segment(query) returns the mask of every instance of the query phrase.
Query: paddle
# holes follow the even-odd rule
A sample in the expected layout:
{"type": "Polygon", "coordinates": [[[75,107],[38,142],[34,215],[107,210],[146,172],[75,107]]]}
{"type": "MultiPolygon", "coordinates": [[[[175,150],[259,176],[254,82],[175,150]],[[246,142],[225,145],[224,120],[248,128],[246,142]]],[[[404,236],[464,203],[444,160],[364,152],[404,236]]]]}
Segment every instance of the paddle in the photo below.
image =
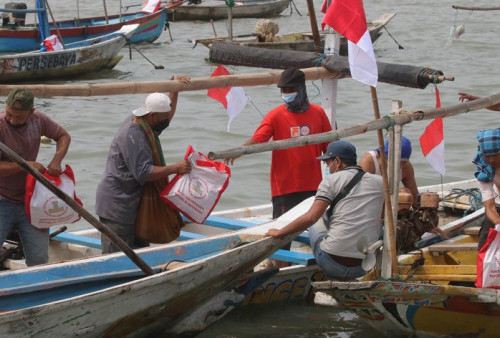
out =
{"type": "Polygon", "coordinates": [[[32,166],[2,142],[0,142],[0,151],[10,159],[15,162],[33,176],[49,190],[52,192],[85,219],[98,230],[110,238],[112,242],[118,246],[140,269],[148,275],[152,275],[155,274],[154,270],[149,266],[119,237],[106,226],[103,224],[85,209],[73,200],[73,199],[58,188],[49,181],[32,166]]]}

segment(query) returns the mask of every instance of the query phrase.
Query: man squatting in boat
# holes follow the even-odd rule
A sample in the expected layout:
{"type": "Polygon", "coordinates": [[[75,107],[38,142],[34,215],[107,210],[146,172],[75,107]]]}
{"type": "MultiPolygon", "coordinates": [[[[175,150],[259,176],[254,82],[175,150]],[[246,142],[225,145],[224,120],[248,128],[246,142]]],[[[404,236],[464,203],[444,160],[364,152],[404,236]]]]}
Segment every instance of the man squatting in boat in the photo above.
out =
{"type": "Polygon", "coordinates": [[[381,218],[384,201],[383,182],[381,176],[364,172],[356,163],[357,158],[356,149],[352,144],[344,140],[338,140],[329,144],[325,155],[317,157],[317,160],[325,161],[330,174],[325,176],[318,187],[315,199],[310,209],[297,219],[281,229],[270,229],[265,235],[281,238],[286,235],[301,232],[309,228],[310,244],[317,262],[327,277],[338,279],[350,279],[363,276],[365,272],[361,266],[364,255],[356,249],[356,242],[361,236],[366,236],[370,244],[378,240],[381,232],[381,218]],[[336,197],[352,180],[355,184],[348,193],[339,200],[336,197]],[[329,217],[326,211],[330,205],[331,211],[329,217]],[[354,181],[357,177],[359,181],[354,181]]]}

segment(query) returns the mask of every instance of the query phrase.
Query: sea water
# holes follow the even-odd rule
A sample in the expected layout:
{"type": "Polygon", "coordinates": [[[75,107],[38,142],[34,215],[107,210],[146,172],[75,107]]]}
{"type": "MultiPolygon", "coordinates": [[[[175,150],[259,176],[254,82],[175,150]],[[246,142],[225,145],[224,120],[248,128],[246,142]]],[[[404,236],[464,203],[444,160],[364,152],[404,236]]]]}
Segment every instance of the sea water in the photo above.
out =
{"type": "MultiPolygon", "coordinates": [[[[450,0],[436,1],[427,0],[415,1],[373,0],[364,2],[368,21],[386,12],[396,12],[396,16],[387,26],[388,31],[404,49],[400,49],[386,32],[373,44],[378,61],[430,67],[455,77],[455,81],[439,84],[442,107],[458,103],[458,92],[462,91],[484,96],[499,92],[498,56],[500,43],[500,28],[497,12],[457,12],[451,7],[455,2],[450,0]],[[450,34],[450,27],[465,25],[465,33],[455,40],[450,34]]],[[[119,125],[136,108],[142,105],[147,94],[128,94],[111,96],[36,98],[35,105],[65,127],[73,138],[66,160],[74,169],[77,183],[77,193],[87,209],[93,213],[96,188],[103,172],[109,145],[119,125]]],[[[227,132],[228,118],[222,104],[206,96],[206,90],[180,93],[177,111],[170,127],[160,135],[167,163],[172,164],[182,159],[189,144],[205,153],[233,148],[242,144],[249,138],[267,112],[282,103],[279,90],[273,86],[244,87],[251,101],[242,113],[236,117],[227,132]]],[[[127,48],[122,49],[123,60],[112,70],[87,75],[74,81],[50,82],[63,84],[169,80],[173,74],[194,77],[208,77],[217,66],[207,62],[208,49],[201,45],[194,48],[188,40],[205,37],[226,36],[228,29],[226,22],[181,22],[170,22],[171,41],[168,30],[153,44],[141,44],[136,46],[155,65],[162,65],[165,69],[157,69],[132,48],[132,61],[127,48]]],[[[235,311],[199,337],[247,337],[265,335],[297,337],[374,337],[374,333],[364,322],[339,309],[328,309],[303,304],[266,306],[235,311]]],[[[500,113],[483,110],[444,119],[446,175],[441,178],[423,158],[418,139],[430,121],[415,122],[404,126],[404,135],[412,140],[413,150],[411,158],[419,186],[472,178],[473,166],[471,162],[476,148],[475,134],[480,128],[499,127],[500,113]]],[[[229,186],[222,196],[215,210],[221,210],[270,203],[269,169],[270,165],[270,152],[241,157],[235,161],[229,186]]],[[[339,129],[374,119],[370,88],[351,79],[339,80],[337,109],[339,129]]],[[[435,108],[435,93],[432,84],[423,89],[413,89],[378,83],[377,90],[381,116],[390,115],[392,100],[400,100],[406,110],[435,108]]],[[[274,20],[279,23],[280,34],[311,30],[305,0],[294,0],[296,8],[288,9],[274,20]]],[[[51,0],[50,5],[56,21],[77,17],[74,1],[51,0]]],[[[370,132],[347,139],[356,145],[359,156],[378,145],[376,133],[370,132]]],[[[104,15],[100,2],[79,2],[79,17],[104,15]]],[[[251,33],[258,19],[238,19],[233,22],[234,35],[251,33]]],[[[321,81],[307,81],[309,99],[317,104],[321,102],[321,81]]],[[[47,166],[55,149],[53,145],[42,145],[39,160],[47,166]]],[[[229,72],[237,74],[268,72],[264,69],[227,66],[229,72]]],[[[107,2],[107,11],[111,14],[118,13],[118,1],[107,2]]],[[[315,0],[317,22],[321,24],[323,14],[319,12],[322,1],[315,0]]],[[[492,5],[487,1],[470,1],[462,1],[460,5],[492,5]]],[[[91,227],[85,220],[70,226],[70,230],[91,227]]],[[[130,5],[138,2],[127,0],[122,5],[130,5]]]]}

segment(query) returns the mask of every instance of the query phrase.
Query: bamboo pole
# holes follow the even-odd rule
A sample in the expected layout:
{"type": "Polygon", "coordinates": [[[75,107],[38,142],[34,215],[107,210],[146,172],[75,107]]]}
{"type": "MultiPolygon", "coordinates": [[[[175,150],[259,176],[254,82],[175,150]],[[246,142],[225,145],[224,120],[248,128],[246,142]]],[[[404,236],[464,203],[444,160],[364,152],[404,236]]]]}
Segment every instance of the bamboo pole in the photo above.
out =
{"type": "Polygon", "coordinates": [[[103,4],[104,12],[105,16],[106,24],[109,24],[109,22],[107,10],[106,0],[103,0],[103,4]]]}
{"type": "MultiPolygon", "coordinates": [[[[210,77],[191,78],[189,82],[184,82],[176,80],[141,82],[120,82],[95,84],[87,83],[71,85],[48,85],[44,84],[30,85],[0,85],[0,95],[6,96],[12,89],[19,88],[23,88],[31,90],[36,97],[71,96],[100,96],[117,95],[136,94],[156,92],[176,92],[202,90],[212,88],[219,88],[235,86],[246,86],[269,85],[276,84],[279,80],[282,70],[261,73],[210,77]]],[[[340,73],[330,71],[322,67],[313,67],[302,69],[305,74],[306,80],[317,80],[327,78],[337,78],[341,76],[340,73]]]]}
{"type": "MultiPolygon", "coordinates": [[[[398,269],[396,245],[395,234],[395,229],[390,192],[389,189],[389,183],[387,175],[387,166],[385,157],[383,133],[381,129],[377,129],[377,136],[381,155],[380,157],[382,161],[381,172],[383,180],[385,204],[385,220],[386,220],[384,228],[384,248],[386,248],[390,259],[390,264],[382,266],[382,277],[387,278],[391,278],[398,275],[398,269]]],[[[378,100],[376,88],[370,85],[373,109],[375,119],[380,119],[380,113],[378,104],[378,100]]]]}
{"type": "Polygon", "coordinates": [[[452,8],[455,9],[465,10],[478,11],[485,11],[500,10],[500,7],[474,7],[462,6],[452,5],[452,8]]]}
{"type": "Polygon", "coordinates": [[[116,244],[140,269],[148,275],[152,275],[155,274],[154,270],[143,261],[126,243],[106,226],[100,222],[91,214],[65,193],[54,185],[41,174],[32,166],[21,157],[8,147],[4,143],[0,142],[0,149],[3,154],[16,163],[33,176],[49,190],[62,200],[98,230],[110,238],[114,244],[116,244]]]}
{"type": "MultiPolygon", "coordinates": [[[[56,21],[55,20],[48,2],[48,0],[46,0],[45,3],[50,15],[52,21],[56,30],[58,38],[59,38],[60,42],[65,50],[66,48],[56,21]]],[[[50,30],[49,31],[50,33],[50,30]]]]}
{"type": "Polygon", "coordinates": [[[208,157],[211,159],[220,159],[269,151],[284,149],[312,144],[328,142],[351,136],[362,134],[370,131],[387,128],[393,124],[402,125],[417,121],[434,119],[440,117],[447,117],[482,109],[495,104],[500,103],[500,92],[493,95],[476,100],[462,103],[455,105],[446,107],[423,110],[403,111],[398,116],[388,116],[334,131],[306,136],[299,137],[291,139],[275,141],[247,146],[215,152],[209,152],[208,157]]]}
{"type": "Polygon", "coordinates": [[[311,27],[313,35],[313,39],[316,47],[316,52],[321,53],[322,51],[321,45],[321,41],[318,29],[313,0],[307,0],[308,13],[309,13],[311,27]]]}

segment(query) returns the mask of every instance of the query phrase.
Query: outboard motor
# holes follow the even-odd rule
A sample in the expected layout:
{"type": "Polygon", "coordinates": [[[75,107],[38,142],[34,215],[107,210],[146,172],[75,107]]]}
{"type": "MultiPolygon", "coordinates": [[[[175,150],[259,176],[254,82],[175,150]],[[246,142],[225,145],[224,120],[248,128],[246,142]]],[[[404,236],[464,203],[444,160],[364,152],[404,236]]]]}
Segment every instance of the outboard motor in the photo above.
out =
{"type": "MultiPolygon", "coordinates": [[[[24,26],[25,24],[26,13],[3,13],[2,16],[2,25],[5,26],[9,25],[18,26],[24,26]]],[[[27,5],[24,3],[17,3],[11,2],[5,4],[5,9],[27,9],[27,5]]]]}

